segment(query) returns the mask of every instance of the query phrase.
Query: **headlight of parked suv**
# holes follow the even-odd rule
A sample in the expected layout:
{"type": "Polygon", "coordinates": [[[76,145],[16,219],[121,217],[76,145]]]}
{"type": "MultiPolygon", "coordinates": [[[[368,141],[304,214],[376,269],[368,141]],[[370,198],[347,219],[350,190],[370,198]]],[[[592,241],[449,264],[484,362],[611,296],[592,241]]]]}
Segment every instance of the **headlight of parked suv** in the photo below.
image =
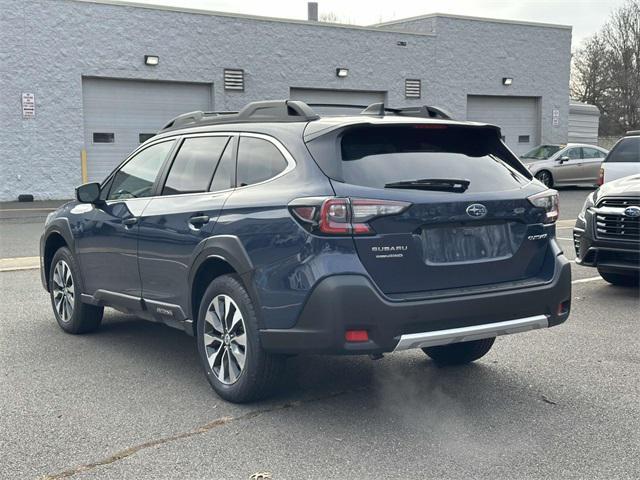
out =
{"type": "Polygon", "coordinates": [[[588,195],[580,212],[578,216],[581,220],[585,221],[585,214],[587,210],[588,209],[594,206],[594,202],[595,194],[597,192],[592,192],[592,193],[588,195]]]}
{"type": "Polygon", "coordinates": [[[559,216],[559,196],[557,190],[549,189],[531,196],[527,199],[535,206],[545,209],[546,213],[544,223],[548,224],[555,223],[559,216]]]}

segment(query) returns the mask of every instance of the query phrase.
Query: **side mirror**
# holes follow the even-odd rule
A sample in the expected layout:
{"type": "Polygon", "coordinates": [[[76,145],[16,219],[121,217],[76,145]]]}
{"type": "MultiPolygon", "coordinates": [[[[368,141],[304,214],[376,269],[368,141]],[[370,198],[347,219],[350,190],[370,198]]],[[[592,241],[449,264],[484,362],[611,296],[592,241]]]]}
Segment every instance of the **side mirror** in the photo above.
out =
{"type": "Polygon", "coordinates": [[[96,182],[84,184],[76,188],[76,197],[79,202],[84,203],[89,203],[94,204],[101,203],[100,196],[100,184],[96,182]]]}
{"type": "Polygon", "coordinates": [[[564,163],[570,160],[571,159],[567,156],[563,156],[559,158],[558,161],[560,164],[564,163]]]}

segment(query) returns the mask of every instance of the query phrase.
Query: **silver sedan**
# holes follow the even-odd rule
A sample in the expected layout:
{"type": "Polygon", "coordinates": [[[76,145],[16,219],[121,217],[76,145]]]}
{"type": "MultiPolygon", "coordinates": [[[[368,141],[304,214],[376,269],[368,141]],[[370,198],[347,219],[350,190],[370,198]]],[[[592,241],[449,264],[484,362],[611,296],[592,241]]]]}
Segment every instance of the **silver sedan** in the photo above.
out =
{"type": "Polygon", "coordinates": [[[525,164],[536,178],[549,187],[567,185],[597,185],[600,166],[608,151],[600,147],[587,144],[571,144],[554,144],[541,145],[528,152],[520,157],[521,161],[525,164]]]}

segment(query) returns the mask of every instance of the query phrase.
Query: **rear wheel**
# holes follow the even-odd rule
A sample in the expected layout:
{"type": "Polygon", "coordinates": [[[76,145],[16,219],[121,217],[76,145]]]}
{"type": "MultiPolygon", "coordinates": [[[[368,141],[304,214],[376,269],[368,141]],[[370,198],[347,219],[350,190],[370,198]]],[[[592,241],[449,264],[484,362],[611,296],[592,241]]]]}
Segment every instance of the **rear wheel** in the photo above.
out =
{"type": "Polygon", "coordinates": [[[626,273],[619,272],[603,271],[599,269],[598,270],[599,273],[604,280],[613,285],[620,286],[639,286],[640,275],[636,272],[626,273]]]}
{"type": "Polygon", "coordinates": [[[423,352],[429,356],[438,366],[459,365],[470,363],[484,356],[492,347],[496,338],[494,338],[483,339],[446,345],[422,348],[423,352]]]}
{"type": "Polygon", "coordinates": [[[551,188],[553,185],[553,179],[552,175],[549,171],[545,170],[543,170],[535,174],[535,178],[542,182],[546,187],[551,188]]]}
{"type": "Polygon", "coordinates": [[[239,279],[232,275],[224,275],[214,280],[207,289],[202,299],[198,317],[197,332],[197,339],[200,358],[209,382],[220,397],[231,402],[240,403],[256,400],[268,396],[276,387],[284,366],[284,357],[267,353],[261,347],[258,332],[257,317],[251,299],[239,279]]]}
{"type": "Polygon", "coordinates": [[[80,299],[81,291],[78,269],[72,254],[66,247],[62,247],[54,255],[51,263],[49,275],[49,285],[51,301],[56,319],[60,327],[67,333],[78,334],[90,332],[99,328],[103,314],[103,308],[83,303],[80,299]]]}

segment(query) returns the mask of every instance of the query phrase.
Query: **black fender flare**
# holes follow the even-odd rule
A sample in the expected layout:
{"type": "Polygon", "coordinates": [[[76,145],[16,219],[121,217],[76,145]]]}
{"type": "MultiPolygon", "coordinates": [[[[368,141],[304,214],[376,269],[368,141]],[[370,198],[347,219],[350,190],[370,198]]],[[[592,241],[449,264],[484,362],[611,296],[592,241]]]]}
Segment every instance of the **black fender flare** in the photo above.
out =
{"type": "MultiPolygon", "coordinates": [[[[251,298],[254,303],[255,309],[261,324],[260,306],[257,293],[252,282],[254,268],[253,264],[242,243],[237,236],[229,235],[218,235],[207,238],[200,243],[194,252],[193,259],[189,273],[188,279],[189,283],[189,299],[191,299],[193,292],[194,281],[196,274],[203,263],[212,258],[216,258],[224,261],[232,267],[241,279],[251,298]]],[[[197,316],[197,312],[191,312],[191,302],[189,302],[188,316],[195,321],[197,316]]]]}
{"type": "MultiPolygon", "coordinates": [[[[43,285],[48,291],[48,284],[49,280],[45,272],[49,267],[45,263],[45,257],[46,245],[50,237],[55,234],[60,235],[63,239],[74,257],[79,264],[78,260],[76,256],[75,239],[73,235],[69,221],[66,217],[60,217],[53,220],[50,224],[46,226],[45,231],[42,237],[40,248],[41,266],[42,264],[41,275],[43,285]]],[[[79,273],[81,288],[84,284],[81,267],[79,273]]]]}

